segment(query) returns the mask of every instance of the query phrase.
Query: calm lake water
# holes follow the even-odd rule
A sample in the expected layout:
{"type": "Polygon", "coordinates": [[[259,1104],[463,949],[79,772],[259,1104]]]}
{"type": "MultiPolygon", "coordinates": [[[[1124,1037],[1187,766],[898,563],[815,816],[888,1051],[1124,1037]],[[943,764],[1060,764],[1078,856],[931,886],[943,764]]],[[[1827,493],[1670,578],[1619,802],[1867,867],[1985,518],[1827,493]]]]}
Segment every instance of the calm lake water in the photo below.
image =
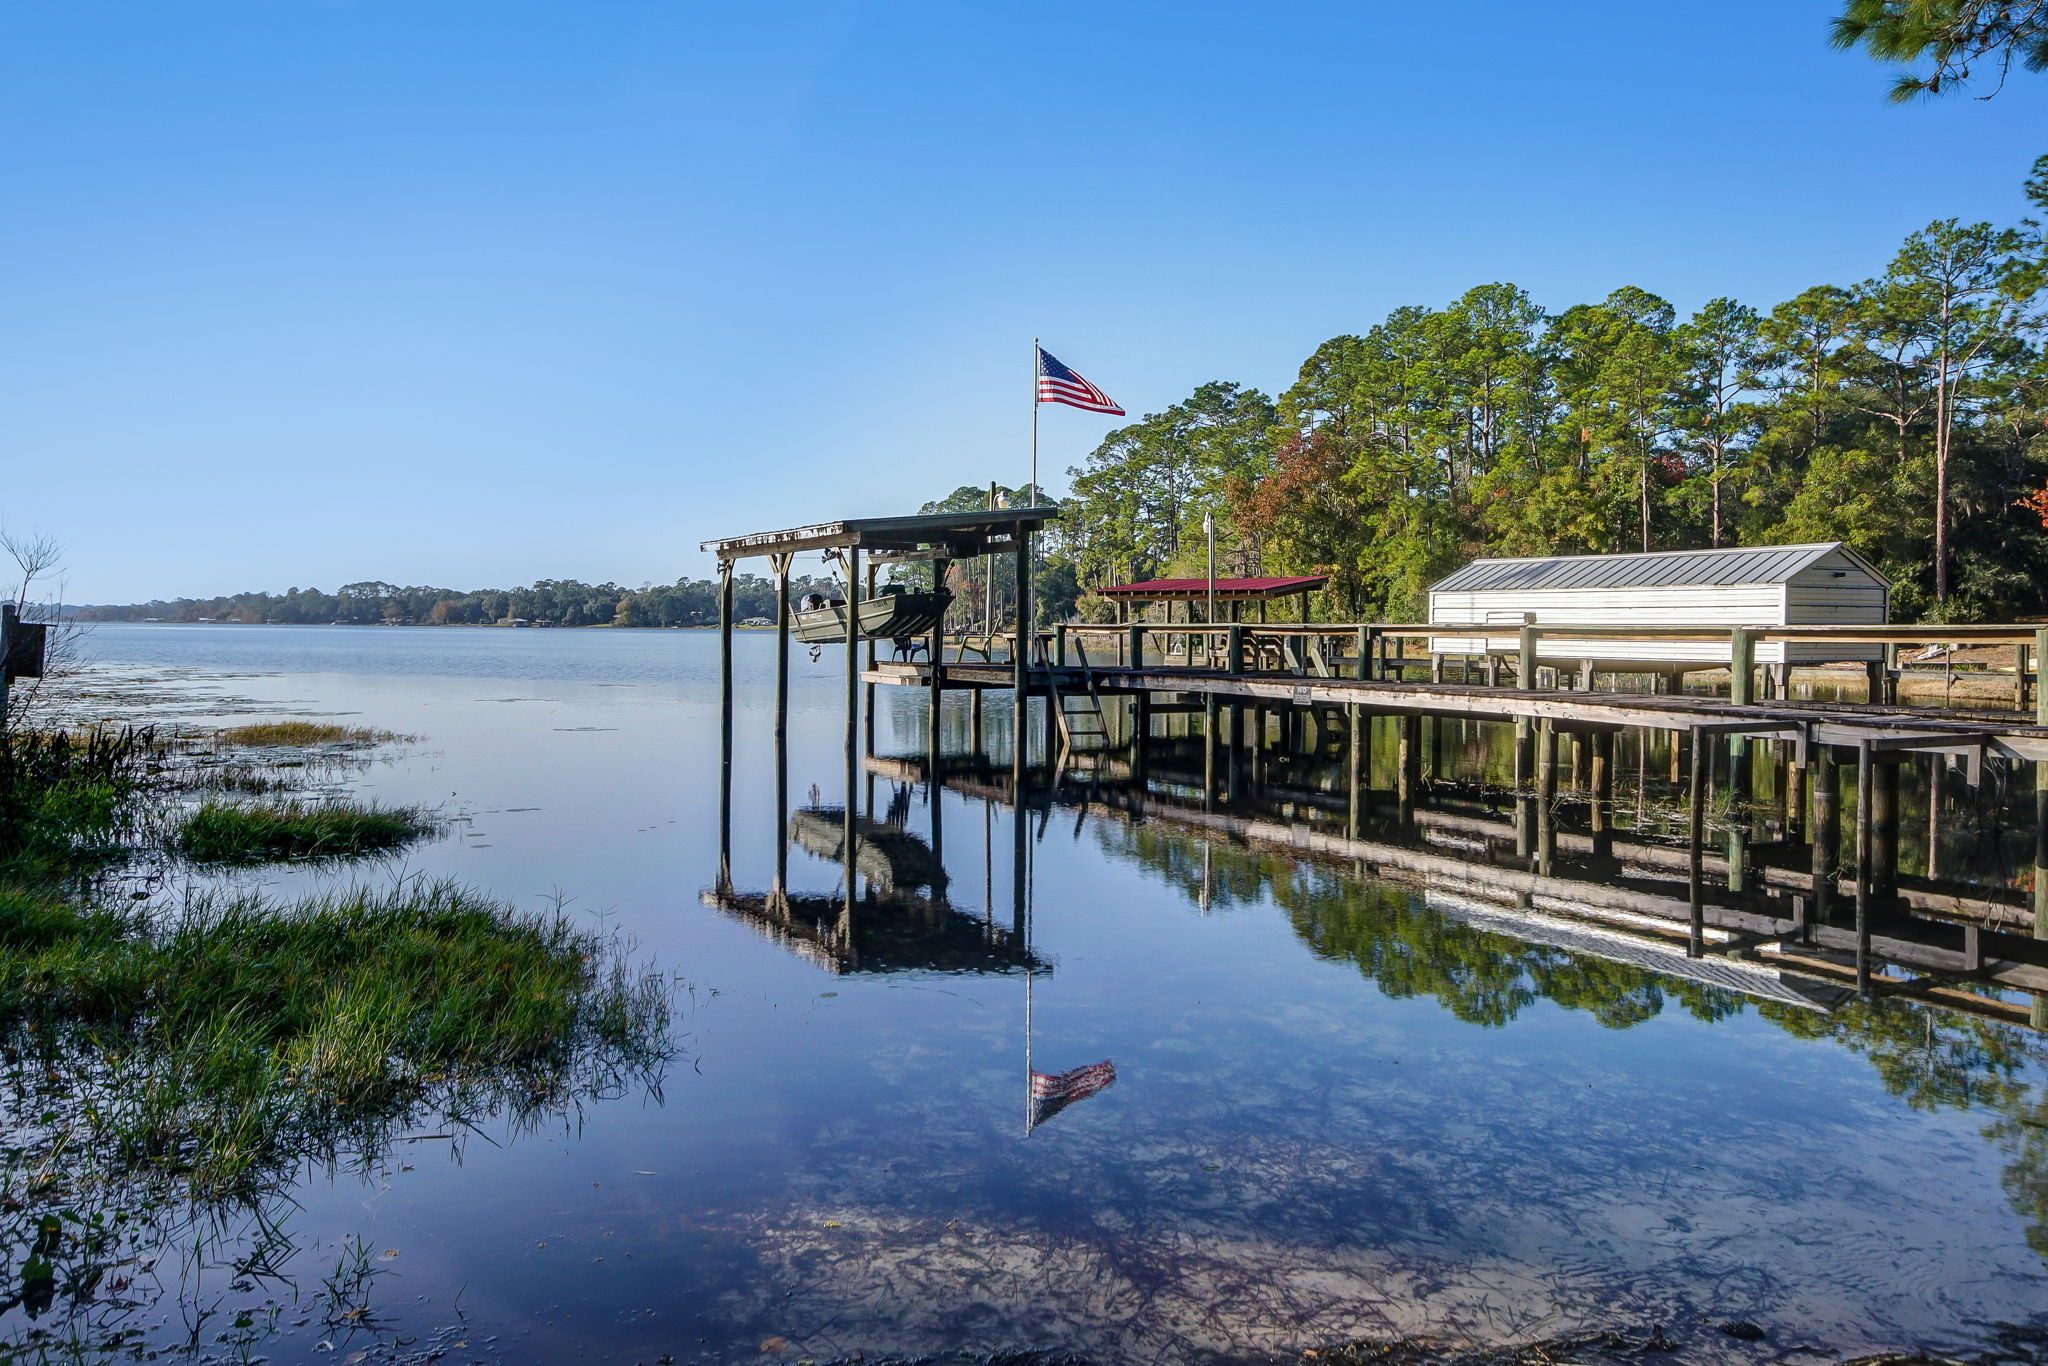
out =
{"type": "MultiPolygon", "coordinates": [[[[290,894],[355,879],[450,875],[524,906],[556,900],[628,937],[672,981],[681,1052],[661,1087],[591,1103],[570,1123],[516,1135],[487,1122],[466,1142],[423,1136],[369,1171],[311,1172],[295,1195],[287,1269],[314,1283],[353,1237],[379,1251],[381,1336],[282,1321],[260,1352],[284,1361],[437,1339],[451,1361],[776,1361],[1008,1348],[1069,1348],[1104,1362],[1269,1361],[1355,1337],[1428,1334],[1479,1345],[1659,1324],[1694,1359],[1771,1360],[1907,1348],[2029,1356],[2048,1318],[2048,1130],[2040,1036],[2023,1027],[1894,1002],[1808,1001],[1761,980],[1748,992],[1535,934],[1449,890],[1392,881],[1185,821],[1136,817],[1086,788],[1042,811],[865,775],[853,794],[868,818],[908,835],[893,873],[864,890],[850,940],[833,939],[844,868],[821,856],[836,812],[787,847],[788,889],[817,933],[775,933],[719,907],[717,635],[706,632],[135,626],[96,627],[88,645],[103,674],[173,691],[181,717],[335,716],[420,736],[349,780],[365,797],[437,805],[456,822],[394,866],[269,870],[241,880],[290,894]],[[1115,1082],[1030,1123],[1029,1072],[1056,1077],[1109,1060],[1115,1082]],[[908,887],[933,844],[942,847],[943,897],[908,887]],[[1737,1318],[1769,1335],[1748,1345],[1717,1330],[1737,1318]]],[[[770,634],[740,634],[729,901],[769,890],[778,862],[770,634]]],[[[791,808],[845,804],[841,656],[794,657],[787,765],[791,808]]],[[[875,732],[883,756],[922,753],[923,697],[882,688],[875,732]]],[[[231,1309],[261,1299],[211,1272],[185,1298],[231,1309]]],[[[153,1322],[158,1341],[182,1339],[190,1325],[168,1311],[153,1322]]],[[[1276,797],[1250,815],[1307,821],[1276,797]]],[[[994,700],[989,735],[1007,745],[1006,711],[994,700]]]]}

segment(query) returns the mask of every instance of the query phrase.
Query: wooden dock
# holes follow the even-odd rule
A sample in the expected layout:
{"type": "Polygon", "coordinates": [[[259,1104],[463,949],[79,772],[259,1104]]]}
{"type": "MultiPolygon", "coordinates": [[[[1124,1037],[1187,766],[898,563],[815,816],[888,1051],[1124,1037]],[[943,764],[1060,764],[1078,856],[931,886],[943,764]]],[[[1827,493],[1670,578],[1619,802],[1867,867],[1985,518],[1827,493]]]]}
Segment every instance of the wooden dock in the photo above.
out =
{"type": "MultiPolygon", "coordinates": [[[[1010,630],[892,642],[898,661],[883,662],[875,639],[845,640],[847,791],[872,744],[877,689],[917,688],[927,696],[925,762],[942,772],[942,720],[949,691],[967,694],[971,751],[984,751],[983,698],[1009,695],[1009,789],[1025,792],[1035,746],[1051,769],[1123,759],[1141,779],[1157,721],[1181,714],[1200,741],[1199,816],[1213,818],[1244,757],[1257,769],[1276,720],[1285,751],[1308,732],[1348,737],[1347,843],[1364,842],[1363,739],[1373,718],[1395,718],[1400,732],[1392,804],[1403,823],[1428,805],[1422,766],[1426,734],[1454,722],[1496,723],[1513,730],[1513,868],[1490,874],[1542,896],[1581,835],[1557,821],[1561,742],[1589,753],[1594,853],[1611,860],[1615,833],[1596,813],[1612,804],[1614,737],[1629,731],[1669,738],[1673,782],[1684,772],[1687,839],[1652,861],[1683,860],[1684,902],[1665,889],[1620,887],[1652,921],[1682,911],[1689,953],[1702,955],[1715,933],[1740,937],[1746,947],[1847,958],[1857,989],[1939,992],[1960,977],[2035,995],[2028,1017],[2048,1023],[2048,698],[2035,666],[2048,657],[2048,627],[2030,623],[1951,626],[1499,623],[1139,623],[1030,630],[1030,537],[1057,511],[1037,507],[824,523],[709,543],[724,576],[722,805],[729,808],[733,700],[731,574],[739,558],[768,556],[784,589],[777,623],[776,740],[786,735],[790,630],[787,573],[797,551],[822,551],[842,565],[851,599],[865,574],[870,597],[877,564],[929,563],[939,584],[955,557],[1013,554],[1018,592],[1010,630]],[[2035,789],[2031,882],[2024,907],[1934,888],[1919,896],[1899,872],[1901,766],[1924,763],[1936,787],[1954,770],[1974,790],[1992,766],[2030,765],[2035,789]],[[2012,649],[2011,707],[1899,704],[1900,649],[1929,645],[1995,645],[2012,649]],[[1731,827],[1707,849],[1709,773],[1726,771],[1728,791],[1747,795],[1759,753],[1784,764],[1792,832],[1769,851],[1731,827]],[[1861,700],[1805,701],[1792,696],[1793,673],[1768,659],[1863,656],[1861,700]],[[1728,679],[1726,696],[1684,691],[1684,674],[1709,670],[1728,679]],[[1672,644],[1672,663],[1642,659],[1643,642],[1672,644]],[[1886,962],[1906,964],[1918,975],[1891,983],[1886,962]]],[[[1387,848],[1338,851],[1363,862],[1449,877],[1436,852],[1387,848]]],[[[1579,890],[1591,905],[1617,885],[1611,876],[1579,890]]],[[[858,845],[848,801],[844,843],[858,845]]]]}

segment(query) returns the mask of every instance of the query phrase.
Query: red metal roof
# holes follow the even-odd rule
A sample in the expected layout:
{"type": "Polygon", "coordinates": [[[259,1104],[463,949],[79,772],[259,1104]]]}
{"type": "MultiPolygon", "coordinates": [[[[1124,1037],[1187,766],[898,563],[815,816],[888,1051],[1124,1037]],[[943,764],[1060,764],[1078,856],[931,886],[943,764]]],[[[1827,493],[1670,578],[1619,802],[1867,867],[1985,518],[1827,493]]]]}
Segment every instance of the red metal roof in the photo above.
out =
{"type": "MultiPolygon", "coordinates": [[[[1328,583],[1329,575],[1244,578],[1218,578],[1213,582],[1218,596],[1283,596],[1312,590],[1328,583]]],[[[1148,598],[1204,597],[1208,592],[1210,581],[1204,578],[1173,578],[1101,587],[1095,591],[1103,594],[1148,598]]]]}

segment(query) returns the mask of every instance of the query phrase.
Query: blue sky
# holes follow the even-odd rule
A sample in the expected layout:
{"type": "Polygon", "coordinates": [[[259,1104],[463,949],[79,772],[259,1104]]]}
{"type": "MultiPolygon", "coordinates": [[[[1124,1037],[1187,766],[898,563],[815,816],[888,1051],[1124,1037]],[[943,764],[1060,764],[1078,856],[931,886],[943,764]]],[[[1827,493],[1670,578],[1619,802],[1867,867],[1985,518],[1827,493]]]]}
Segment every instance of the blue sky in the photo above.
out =
{"type": "MultiPolygon", "coordinates": [[[[1876,273],[1905,234],[1937,217],[2017,219],[2029,163],[2048,148],[2048,81],[2022,77],[1999,98],[1891,106],[1881,66],[1825,44],[1832,0],[1410,4],[1125,3],[1061,10],[966,3],[240,3],[30,4],[0,3],[0,520],[65,543],[71,601],[117,601],[377,579],[468,588],[563,576],[634,584],[708,572],[700,540],[835,516],[898,513],[962,484],[1026,477],[1032,336],[1140,414],[1220,377],[1279,391],[1316,344],[1407,303],[1443,303],[1477,282],[1514,280],[1553,310],[1636,283],[1687,309],[1724,292],[1764,307],[1808,285],[1876,273]]],[[[1048,407],[1041,466],[1054,491],[1113,420],[1048,407]]]]}

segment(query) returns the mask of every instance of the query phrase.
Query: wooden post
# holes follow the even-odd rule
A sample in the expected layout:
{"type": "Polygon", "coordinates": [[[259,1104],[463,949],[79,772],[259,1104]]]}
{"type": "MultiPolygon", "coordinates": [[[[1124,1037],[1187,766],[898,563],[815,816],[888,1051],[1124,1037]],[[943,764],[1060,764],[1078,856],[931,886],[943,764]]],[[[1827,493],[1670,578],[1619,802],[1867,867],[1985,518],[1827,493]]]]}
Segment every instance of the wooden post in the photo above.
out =
{"type": "Polygon", "coordinates": [[[1748,853],[1748,810],[1752,788],[1751,741],[1745,736],[1730,736],[1728,741],[1729,755],[1729,788],[1731,816],[1727,847],[1729,891],[1745,891],[1748,853]]]}
{"type": "Polygon", "coordinates": [[[1029,554],[1030,537],[1020,525],[1016,532],[1015,569],[1017,582],[1016,597],[1016,628],[1013,647],[1013,770],[1014,798],[1020,824],[1024,807],[1023,789],[1029,746],[1028,675],[1032,618],[1030,609],[1029,554]]]}
{"type": "MultiPolygon", "coordinates": [[[[849,756],[855,753],[860,712],[860,692],[863,637],[858,629],[858,595],[857,586],[860,582],[860,549],[855,546],[847,549],[848,584],[849,602],[847,608],[846,673],[845,684],[845,743],[849,756]]],[[[852,827],[852,792],[848,791],[848,827],[850,840],[852,827]]]]}
{"type": "Polygon", "coordinates": [[[1404,825],[1413,821],[1415,795],[1420,785],[1420,717],[1410,714],[1399,717],[1398,746],[1397,793],[1400,820],[1404,825]]]}
{"type": "Polygon", "coordinates": [[[1064,620],[1055,624],[1055,652],[1054,661],[1058,667],[1066,667],[1068,660],[1068,625],[1064,620]]]}
{"type": "Polygon", "coordinates": [[[1525,620],[1519,631],[1519,643],[1517,687],[1522,690],[1534,690],[1536,686],[1536,672],[1538,665],[1538,646],[1539,634],[1533,623],[1533,614],[1525,614],[1525,620]]]}
{"type": "Polygon", "coordinates": [[[1780,767],[1781,779],[1780,808],[1783,839],[1796,842],[1801,834],[1806,803],[1805,786],[1806,768],[1795,760],[1791,743],[1780,741],[1778,747],[1783,758],[1780,767]]]}
{"type": "Polygon", "coordinates": [[[1607,731],[1596,731],[1591,734],[1590,786],[1591,792],[1590,817],[1595,857],[1603,859],[1612,857],[1613,827],[1612,799],[1614,756],[1614,733],[1607,731]]]}
{"type": "Polygon", "coordinates": [[[719,562],[719,733],[725,742],[725,781],[729,787],[733,778],[733,562],[722,558],[719,562]]]}
{"type": "Polygon", "coordinates": [[[2015,710],[2022,713],[2027,710],[2028,694],[2027,678],[2029,670],[2030,647],[2021,643],[2015,647],[2015,710]]]}
{"type": "MultiPolygon", "coordinates": [[[[2032,937],[2037,940],[2048,939],[2048,761],[2037,760],[2034,764],[2036,784],[2035,840],[2033,857],[2032,918],[2032,937]]],[[[2048,998],[2037,994],[2032,1000],[2030,1008],[2031,1023],[2037,1029],[2048,1028],[2048,998]]],[[[2037,658],[2048,664],[2048,655],[2037,652],[2037,658]]]]}
{"type": "Polygon", "coordinates": [[[1484,671],[1485,685],[1489,688],[1499,688],[1499,656],[1490,652],[1484,656],[1484,671]]]}
{"type": "MultiPolygon", "coordinates": [[[[776,823],[776,854],[773,887],[775,913],[787,918],[788,830],[788,765],[787,746],[784,731],[778,727],[774,740],[776,823]]],[[[722,816],[729,842],[730,807],[728,792],[722,816]]],[[[786,613],[787,595],[785,582],[783,598],[786,613]]],[[[729,887],[722,887],[721,891],[730,891],[729,887]]],[[[786,679],[786,667],[782,673],[786,679]]]]}
{"type": "Polygon", "coordinates": [[[1357,704],[1347,704],[1349,727],[1347,765],[1347,838],[1355,840],[1359,837],[1361,814],[1361,788],[1366,742],[1367,717],[1363,707],[1357,704]]]}
{"type": "Polygon", "coordinates": [[[1889,904],[1896,894],[1900,827],[1900,764],[1895,758],[1875,763],[1875,793],[1871,822],[1874,850],[1872,892],[1881,904],[1889,904]]]}
{"type": "Polygon", "coordinates": [[[1554,870],[1556,841],[1555,818],[1556,776],[1558,753],[1558,732],[1554,721],[1545,717],[1538,725],[1536,778],[1537,784],[1535,807],[1536,825],[1535,867],[1539,874],[1550,875],[1554,870]]]}
{"type": "Polygon", "coordinates": [[[1530,857],[1534,849],[1533,809],[1531,791],[1534,761],[1532,724],[1528,718],[1516,718],[1514,722],[1513,774],[1516,809],[1516,855],[1522,858],[1530,857]]]}
{"type": "Polygon", "coordinates": [[[1929,756],[1928,819],[1925,876],[1930,882],[1939,878],[1942,865],[1940,854],[1940,838],[1942,827],[1944,786],[1948,768],[1947,756],[1937,753],[1929,756]]]}
{"type": "MultiPolygon", "coordinates": [[[[7,666],[11,653],[18,617],[18,606],[12,602],[0,604],[0,733],[8,729],[11,679],[7,666]]],[[[728,736],[730,725],[730,706],[728,701],[727,718],[728,736]]]]}
{"type": "Polygon", "coordinates": [[[789,595],[789,570],[794,554],[785,552],[771,556],[777,598],[776,611],[777,643],[773,737],[779,748],[786,740],[789,691],[789,654],[791,623],[789,595]]]}
{"type": "Polygon", "coordinates": [[[1357,679],[1366,680],[1372,676],[1369,655],[1371,644],[1371,631],[1367,626],[1361,625],[1355,628],[1354,639],[1354,675],[1357,679]]]}
{"type": "MultiPolygon", "coordinates": [[[[927,647],[930,671],[927,745],[929,772],[934,785],[931,796],[935,818],[940,795],[943,703],[944,671],[944,612],[941,611],[931,630],[927,647]]],[[[941,557],[932,562],[934,591],[943,591],[950,564],[948,559],[941,557]]],[[[872,693],[868,712],[873,713],[872,693]]]]}
{"type": "Polygon", "coordinates": [[[1882,660],[1866,661],[1866,695],[1867,703],[1874,706],[1883,704],[1885,691],[1884,682],[1886,667],[1882,660]]]}
{"type": "Polygon", "coordinates": [[[1217,700],[1213,693],[1205,697],[1203,741],[1203,787],[1202,802],[1204,811],[1213,811],[1216,798],[1216,768],[1218,737],[1217,732],[1218,727],[1217,700]]]}
{"type": "MultiPolygon", "coordinates": [[[[2034,681],[2033,691],[2035,707],[2035,725],[2048,726],[2048,686],[2044,686],[2044,679],[2037,675],[2034,681]]],[[[2048,628],[2036,631],[2033,654],[2037,668],[2048,668],[2048,628]]]]}
{"type": "Polygon", "coordinates": [[[1863,739],[1857,745],[1858,776],[1855,839],[1856,865],[1855,920],[1857,991],[1867,995],[1870,987],[1869,958],[1871,913],[1875,890],[1873,880],[1874,845],[1872,812],[1876,801],[1876,764],[1871,740],[1863,739]]]}
{"type": "Polygon", "coordinates": [[[1811,838],[1811,923],[1828,924],[1831,916],[1839,877],[1840,807],[1838,792],[1838,766],[1831,746],[1818,746],[1814,751],[1814,768],[1810,785],[1812,795],[1811,838]]]}
{"type": "MultiPolygon", "coordinates": [[[[732,665],[733,587],[732,562],[721,559],[718,563],[720,577],[721,677],[721,728],[719,884],[721,890],[730,890],[732,768],[733,764],[733,669],[732,665]]],[[[0,605],[0,624],[11,627],[14,617],[14,604],[0,605]]]]}
{"type": "Polygon", "coordinates": [[[1731,630],[1730,701],[1738,705],[1747,705],[1753,701],[1755,658],[1754,632],[1751,628],[1739,626],[1731,630]]]}
{"type": "Polygon", "coordinates": [[[1226,672],[1233,675],[1241,674],[1244,669],[1243,640],[1243,630],[1240,624],[1233,622],[1228,626],[1226,672]]]}
{"type": "Polygon", "coordinates": [[[1135,622],[1129,626],[1127,634],[1127,647],[1129,655],[1129,667],[1136,669],[1143,667],[1143,654],[1145,630],[1143,622],[1135,622]]]}
{"type": "MultiPolygon", "coordinates": [[[[1699,958],[1704,952],[1703,872],[1703,846],[1705,827],[1705,768],[1698,735],[1689,738],[1688,809],[1688,854],[1687,877],[1689,926],[1688,955],[1699,958]]],[[[1674,749],[1678,737],[1674,732],[1674,749]]]]}
{"type": "Polygon", "coordinates": [[[1442,653],[1432,652],[1428,655],[1431,683],[1441,685],[1444,681],[1444,670],[1445,658],[1442,653]]]}

